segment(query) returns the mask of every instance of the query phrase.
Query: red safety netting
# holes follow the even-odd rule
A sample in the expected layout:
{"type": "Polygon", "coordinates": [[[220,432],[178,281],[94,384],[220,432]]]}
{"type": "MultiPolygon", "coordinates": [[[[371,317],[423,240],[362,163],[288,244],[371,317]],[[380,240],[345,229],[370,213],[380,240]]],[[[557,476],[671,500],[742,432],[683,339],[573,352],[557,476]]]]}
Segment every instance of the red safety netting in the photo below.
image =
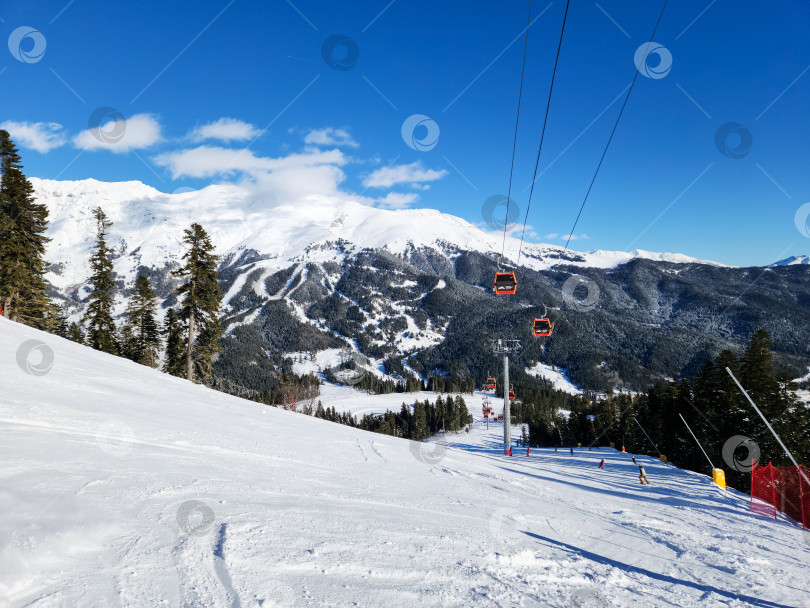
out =
{"type": "Polygon", "coordinates": [[[810,469],[802,465],[795,467],[774,467],[770,462],[765,468],[754,463],[751,473],[751,512],[776,517],[777,511],[784,513],[800,523],[806,528],[810,528],[810,469]]]}

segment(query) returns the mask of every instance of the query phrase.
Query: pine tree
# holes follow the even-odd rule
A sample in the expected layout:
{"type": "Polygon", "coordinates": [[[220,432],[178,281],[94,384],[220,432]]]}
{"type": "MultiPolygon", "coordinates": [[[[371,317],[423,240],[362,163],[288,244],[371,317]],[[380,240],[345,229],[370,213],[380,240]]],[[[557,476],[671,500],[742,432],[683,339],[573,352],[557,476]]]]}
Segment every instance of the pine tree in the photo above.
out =
{"type": "Polygon", "coordinates": [[[173,275],[187,280],[176,292],[185,295],[179,315],[185,324],[186,334],[186,378],[192,382],[196,378],[204,382],[211,378],[214,356],[222,349],[218,343],[223,333],[217,316],[221,303],[222,296],[218,282],[217,265],[218,258],[213,254],[214,247],[204,229],[198,223],[193,223],[190,229],[185,230],[184,242],[190,247],[184,256],[185,264],[173,275]]]}
{"type": "Polygon", "coordinates": [[[410,439],[417,441],[421,441],[429,436],[426,414],[426,406],[427,402],[423,403],[416,401],[413,414],[413,428],[410,439]]]}
{"type": "Polygon", "coordinates": [[[54,322],[52,328],[53,333],[64,338],[68,338],[69,327],[67,311],[65,305],[61,306],[54,306],[54,316],[53,318],[54,322]]]}
{"type": "Polygon", "coordinates": [[[48,223],[48,211],[46,206],[35,202],[32,185],[22,172],[21,159],[7,131],[0,129],[0,301],[3,316],[41,329],[52,330],[55,325],[55,308],[46,295],[45,268],[45,246],[49,239],[44,236],[48,223]]]}
{"type": "Polygon", "coordinates": [[[87,327],[87,345],[95,349],[112,354],[118,354],[118,348],[115,337],[117,332],[112,315],[113,300],[115,289],[115,283],[111,249],[107,246],[105,238],[112,223],[99,206],[92,211],[96,218],[97,228],[96,243],[90,260],[91,268],[93,273],[90,279],[92,287],[92,292],[89,297],[89,304],[83,320],[87,327]]]}
{"type": "Polygon", "coordinates": [[[127,322],[126,321],[118,330],[116,337],[116,343],[118,346],[118,354],[123,357],[132,361],[136,361],[137,355],[137,348],[135,336],[132,325],[127,322]]]}
{"type": "Polygon", "coordinates": [[[72,341],[81,344],[85,344],[85,336],[83,331],[80,325],[75,322],[73,322],[69,325],[66,337],[72,341]]]}
{"type": "Polygon", "coordinates": [[[184,333],[182,325],[174,309],[169,308],[167,312],[164,324],[163,334],[166,338],[166,346],[163,367],[164,372],[174,376],[184,377],[185,373],[185,369],[186,355],[184,333]]]}
{"type": "Polygon", "coordinates": [[[133,292],[127,308],[124,332],[128,335],[121,340],[124,345],[124,356],[138,363],[151,367],[156,367],[158,363],[158,355],[160,344],[160,332],[155,318],[157,303],[157,297],[147,275],[139,274],[136,280],[133,292]]]}

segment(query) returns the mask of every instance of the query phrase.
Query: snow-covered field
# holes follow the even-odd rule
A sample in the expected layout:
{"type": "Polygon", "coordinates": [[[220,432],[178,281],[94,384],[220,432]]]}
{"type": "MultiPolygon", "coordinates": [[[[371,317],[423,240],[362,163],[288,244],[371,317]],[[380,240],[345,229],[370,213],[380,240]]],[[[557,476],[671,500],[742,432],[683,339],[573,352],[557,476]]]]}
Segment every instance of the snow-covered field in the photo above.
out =
{"type": "Polygon", "coordinates": [[[652,487],[640,487],[628,455],[611,451],[517,451],[512,458],[501,455],[500,425],[421,444],[374,434],[237,399],[0,319],[0,354],[4,383],[0,404],[0,606],[42,608],[98,606],[361,607],[437,606],[538,607],[615,606],[797,607],[810,605],[810,542],[797,526],[749,514],[747,497],[731,490],[727,497],[705,477],[643,458],[652,487]],[[602,456],[608,463],[602,472],[595,466],[602,456]]]}

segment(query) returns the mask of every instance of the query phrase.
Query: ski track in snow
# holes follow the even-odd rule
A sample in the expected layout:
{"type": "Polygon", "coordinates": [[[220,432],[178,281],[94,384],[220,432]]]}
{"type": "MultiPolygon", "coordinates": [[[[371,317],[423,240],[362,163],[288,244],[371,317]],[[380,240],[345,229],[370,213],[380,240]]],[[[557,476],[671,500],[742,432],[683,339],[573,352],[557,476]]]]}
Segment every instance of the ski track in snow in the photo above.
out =
{"type": "MultiPolygon", "coordinates": [[[[513,458],[502,455],[502,425],[475,425],[470,433],[440,435],[427,445],[374,434],[227,396],[0,319],[0,359],[4,364],[4,387],[0,404],[0,606],[38,608],[175,606],[180,607],[380,607],[623,607],[796,608],[810,605],[810,539],[795,525],[749,514],[747,497],[730,490],[727,497],[705,477],[641,456],[653,486],[640,486],[630,455],[608,449],[567,451],[515,449],[513,458]],[[42,377],[27,374],[16,363],[17,347],[34,338],[54,350],[54,367],[42,377]],[[603,456],[608,464],[602,472],[595,466],[603,456]]],[[[333,394],[371,408],[374,396],[341,390],[333,394]]],[[[471,412],[479,405],[466,396],[471,412]]]]}

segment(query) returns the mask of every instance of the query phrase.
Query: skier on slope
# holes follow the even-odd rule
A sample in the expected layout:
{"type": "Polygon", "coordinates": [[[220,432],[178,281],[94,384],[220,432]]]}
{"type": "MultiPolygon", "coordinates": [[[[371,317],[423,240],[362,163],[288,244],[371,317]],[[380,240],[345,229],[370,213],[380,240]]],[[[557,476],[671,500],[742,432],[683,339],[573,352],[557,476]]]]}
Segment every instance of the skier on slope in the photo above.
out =
{"type": "Polygon", "coordinates": [[[633,464],[637,464],[635,458],[635,457],[633,454],[632,459],[633,464]]]}
{"type": "Polygon", "coordinates": [[[639,476],[640,482],[642,485],[646,483],[647,485],[651,485],[649,481],[646,476],[645,470],[643,466],[644,465],[638,464],[640,473],[639,476]]]}
{"type": "Polygon", "coordinates": [[[605,460],[603,459],[602,458],[598,466],[599,469],[603,469],[605,465],[605,460]]]}

